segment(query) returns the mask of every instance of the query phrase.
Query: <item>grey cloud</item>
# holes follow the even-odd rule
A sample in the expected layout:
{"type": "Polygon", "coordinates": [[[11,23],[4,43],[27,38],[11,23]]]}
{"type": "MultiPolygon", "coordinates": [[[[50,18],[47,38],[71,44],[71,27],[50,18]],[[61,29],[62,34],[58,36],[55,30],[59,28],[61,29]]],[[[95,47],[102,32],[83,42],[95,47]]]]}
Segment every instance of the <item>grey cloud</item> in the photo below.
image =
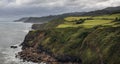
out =
{"type": "Polygon", "coordinates": [[[100,9],[111,6],[119,6],[120,0],[0,0],[0,17],[3,18],[18,18],[28,16],[42,16],[54,14],[57,14],[69,12],[75,12],[88,11],[98,9],[100,9]]]}

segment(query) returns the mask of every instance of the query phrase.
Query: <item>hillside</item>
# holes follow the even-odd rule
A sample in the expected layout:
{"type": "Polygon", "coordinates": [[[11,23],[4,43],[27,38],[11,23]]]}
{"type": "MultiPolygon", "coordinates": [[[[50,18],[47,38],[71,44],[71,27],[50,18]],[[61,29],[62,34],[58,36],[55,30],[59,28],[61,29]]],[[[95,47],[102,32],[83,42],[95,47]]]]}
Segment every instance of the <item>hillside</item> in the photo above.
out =
{"type": "Polygon", "coordinates": [[[116,6],[118,7],[110,7],[100,10],[93,11],[84,13],[83,15],[86,16],[95,16],[100,15],[111,14],[120,13],[120,6],[116,6]]]}
{"type": "Polygon", "coordinates": [[[110,14],[120,13],[120,6],[116,7],[109,7],[101,10],[97,10],[88,12],[80,12],[66,13],[57,15],[53,15],[41,17],[25,17],[18,20],[15,20],[15,22],[19,22],[32,23],[40,23],[43,22],[41,23],[45,22],[43,23],[51,21],[55,19],[58,19],[66,17],[75,16],[73,17],[80,16],[97,16],[101,15],[110,14]]]}
{"type": "Polygon", "coordinates": [[[107,14],[95,16],[70,16],[62,18],[58,18],[51,21],[47,23],[41,24],[34,24],[32,28],[34,29],[27,34],[24,41],[21,45],[22,45],[22,51],[18,53],[21,58],[25,61],[41,62],[45,62],[49,64],[89,64],[119,64],[120,62],[120,46],[119,48],[120,42],[120,13],[114,14],[107,14]]]}
{"type": "Polygon", "coordinates": [[[39,23],[37,24],[42,23],[44,22],[44,23],[52,20],[58,17],[52,16],[48,16],[46,17],[30,17],[22,18],[18,20],[15,20],[15,22],[19,22],[32,23],[39,23]]]}
{"type": "Polygon", "coordinates": [[[60,18],[58,19],[63,18],[69,16],[79,16],[85,13],[83,12],[75,12],[73,13],[68,13],[57,15],[53,15],[40,17],[25,17],[18,20],[15,20],[15,22],[19,22],[32,23],[42,23],[40,22],[44,23],[42,22],[47,22],[51,21],[55,19],[56,19],[60,18]]]}

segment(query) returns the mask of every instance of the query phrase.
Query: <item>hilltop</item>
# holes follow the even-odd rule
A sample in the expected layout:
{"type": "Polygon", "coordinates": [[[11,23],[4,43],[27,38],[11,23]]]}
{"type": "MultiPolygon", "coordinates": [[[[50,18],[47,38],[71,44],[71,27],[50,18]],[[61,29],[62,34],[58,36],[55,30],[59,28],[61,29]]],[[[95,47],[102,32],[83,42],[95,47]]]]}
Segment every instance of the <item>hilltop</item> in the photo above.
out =
{"type": "Polygon", "coordinates": [[[15,20],[15,22],[19,22],[32,23],[42,23],[40,22],[44,23],[43,22],[45,23],[53,20],[56,19],[67,17],[72,16],[96,16],[100,15],[111,14],[120,13],[120,6],[116,6],[118,7],[109,7],[101,10],[97,10],[88,12],[80,12],[66,13],[57,15],[53,15],[40,17],[25,17],[18,20],[15,20]]]}
{"type": "Polygon", "coordinates": [[[73,13],[68,13],[57,15],[52,15],[40,17],[25,17],[18,20],[15,20],[15,22],[19,22],[32,23],[42,23],[40,22],[44,23],[43,22],[45,23],[51,21],[55,19],[62,18],[69,16],[79,16],[85,12],[75,12],[73,13]]]}

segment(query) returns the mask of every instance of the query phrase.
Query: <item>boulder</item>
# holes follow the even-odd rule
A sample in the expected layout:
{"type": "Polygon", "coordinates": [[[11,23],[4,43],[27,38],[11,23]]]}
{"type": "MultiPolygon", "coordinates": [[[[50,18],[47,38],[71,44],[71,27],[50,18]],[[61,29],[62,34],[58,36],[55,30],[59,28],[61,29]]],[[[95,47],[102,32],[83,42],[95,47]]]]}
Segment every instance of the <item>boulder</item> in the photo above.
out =
{"type": "Polygon", "coordinates": [[[10,48],[14,48],[13,49],[17,48],[17,46],[10,46],[10,48]]]}

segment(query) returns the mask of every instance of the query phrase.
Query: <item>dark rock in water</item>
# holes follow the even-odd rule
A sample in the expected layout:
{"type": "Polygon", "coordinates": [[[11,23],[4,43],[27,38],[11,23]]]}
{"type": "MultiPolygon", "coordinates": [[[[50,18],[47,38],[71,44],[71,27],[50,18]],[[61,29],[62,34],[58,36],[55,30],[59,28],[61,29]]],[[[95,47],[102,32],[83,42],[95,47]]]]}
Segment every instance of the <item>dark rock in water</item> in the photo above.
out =
{"type": "Polygon", "coordinates": [[[14,48],[13,49],[17,48],[17,46],[10,46],[10,48],[14,48]]]}

